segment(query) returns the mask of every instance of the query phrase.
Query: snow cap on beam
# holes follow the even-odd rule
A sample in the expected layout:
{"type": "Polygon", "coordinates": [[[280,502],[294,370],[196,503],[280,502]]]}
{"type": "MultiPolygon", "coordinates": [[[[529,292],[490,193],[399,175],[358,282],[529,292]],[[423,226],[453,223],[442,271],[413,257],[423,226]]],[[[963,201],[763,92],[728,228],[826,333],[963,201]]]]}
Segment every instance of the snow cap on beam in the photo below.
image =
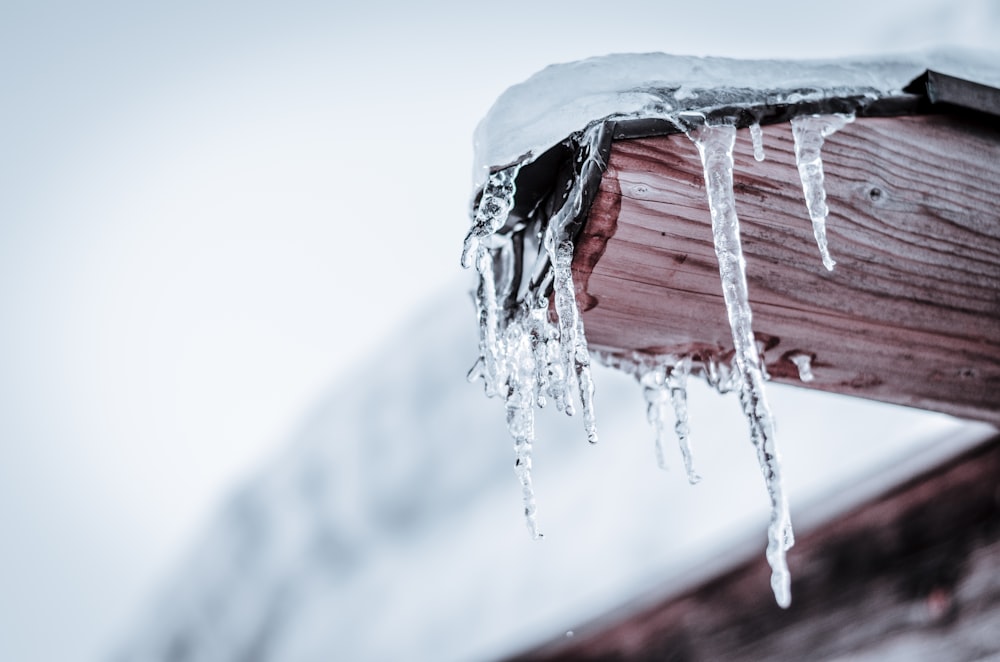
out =
{"type": "Polygon", "coordinates": [[[892,57],[799,61],[775,60],[737,60],[725,58],[680,56],[657,53],[609,55],[548,67],[504,92],[478,126],[475,133],[474,188],[480,190],[491,169],[532,160],[591,123],[607,119],[670,118],[684,111],[704,112],[727,106],[765,106],[858,97],[871,101],[904,96],[909,84],[929,70],[1000,89],[996,54],[948,50],[892,57]]]}

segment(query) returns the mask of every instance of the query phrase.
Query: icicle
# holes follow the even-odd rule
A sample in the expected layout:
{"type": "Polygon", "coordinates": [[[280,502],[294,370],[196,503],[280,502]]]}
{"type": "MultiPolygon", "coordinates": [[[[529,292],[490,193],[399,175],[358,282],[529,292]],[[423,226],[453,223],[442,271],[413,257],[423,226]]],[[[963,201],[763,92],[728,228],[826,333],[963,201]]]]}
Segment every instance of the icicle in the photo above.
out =
{"type": "Polygon", "coordinates": [[[642,387],[643,395],[647,405],[647,419],[654,430],[655,440],[655,454],[658,467],[664,470],[668,469],[664,449],[667,424],[667,408],[670,397],[669,389],[666,387],[665,366],[658,365],[650,367],[639,366],[636,375],[637,379],[642,387]]]}
{"type": "Polygon", "coordinates": [[[536,403],[539,408],[545,407],[547,403],[546,395],[550,387],[550,376],[548,354],[550,336],[548,320],[548,298],[540,297],[538,304],[530,310],[529,315],[531,344],[534,361],[536,388],[536,403]]]}
{"type": "Polygon", "coordinates": [[[674,420],[674,428],[689,482],[694,485],[702,479],[694,470],[689,441],[686,383],[691,370],[692,362],[690,357],[680,358],[667,356],[654,359],[636,357],[632,362],[619,358],[602,357],[605,363],[633,373],[641,386],[647,407],[647,419],[654,429],[657,465],[662,469],[668,469],[664,451],[668,426],[668,411],[672,409],[674,420]]]}
{"type": "Polygon", "coordinates": [[[763,145],[763,140],[762,131],[759,123],[755,122],[749,126],[750,135],[752,140],[754,157],[756,161],[761,162],[765,161],[765,155],[763,145]]]}
{"type": "Polygon", "coordinates": [[[706,126],[691,131],[689,135],[696,144],[702,161],[711,216],[716,253],[719,263],[722,286],[734,343],[736,364],[741,384],[740,397],[742,408],[750,426],[751,438],[756,450],[771,502],[771,520],[768,532],[767,558],[772,570],[771,585],[778,604],[786,608],[790,603],[790,581],[785,554],[794,542],[774,437],[774,424],[765,396],[761,362],[751,325],[752,320],[733,187],[733,160],[732,153],[736,132],[733,126],[706,126]]]}
{"type": "Polygon", "coordinates": [[[550,262],[557,321],[550,321],[549,300],[535,291],[518,303],[513,300],[516,264],[511,234],[502,232],[514,205],[515,183],[520,164],[490,175],[463,246],[462,266],[475,266],[479,277],[475,296],[480,326],[480,356],[469,373],[470,381],[482,376],[488,396],[502,395],[505,400],[508,429],[514,439],[517,459],[515,469],[521,485],[528,528],[534,538],[539,538],[531,476],[531,451],[534,440],[534,407],[544,407],[551,397],[559,410],[574,414],[572,390],[577,387],[582,405],[585,431],[590,442],[597,442],[593,400],[594,388],[590,368],[590,357],[576,300],[572,272],[573,246],[569,224],[580,215],[583,197],[582,182],[599,163],[597,144],[600,124],[583,134],[582,142],[588,156],[581,163],[581,175],[571,184],[563,207],[548,221],[541,243],[550,262]]]}
{"type": "Polygon", "coordinates": [[[583,201],[581,180],[588,167],[592,167],[599,159],[597,144],[599,125],[594,125],[583,135],[582,142],[586,147],[588,156],[581,168],[581,176],[573,183],[566,201],[562,207],[550,220],[543,240],[543,244],[552,265],[555,306],[558,319],[560,356],[559,361],[563,369],[565,390],[563,399],[566,413],[571,415],[575,413],[569,390],[575,381],[578,388],[584,415],[584,425],[588,439],[592,444],[597,442],[593,397],[594,391],[590,367],[590,358],[582,321],[576,301],[575,286],[572,277],[573,244],[568,229],[569,224],[579,215],[583,201]]]}
{"type": "Polygon", "coordinates": [[[700,482],[701,477],[694,469],[689,437],[690,431],[688,416],[686,384],[691,368],[691,361],[688,357],[678,362],[667,374],[666,386],[668,386],[675,417],[675,429],[688,480],[692,485],[700,482]]]}
{"type": "Polygon", "coordinates": [[[481,245],[482,240],[494,234],[503,227],[513,206],[516,190],[515,181],[521,165],[516,164],[491,175],[483,191],[472,226],[465,238],[461,260],[462,267],[469,268],[473,264],[481,245]]]}
{"type": "Polygon", "coordinates": [[[506,407],[508,429],[515,442],[516,459],[515,464],[515,472],[521,484],[526,523],[534,540],[541,538],[536,519],[536,506],[531,475],[531,453],[534,439],[535,373],[534,355],[530,338],[521,324],[513,324],[508,327],[505,340],[509,351],[509,372],[507,382],[506,407]]]}
{"type": "Polygon", "coordinates": [[[738,371],[733,369],[735,365],[731,364],[721,363],[716,356],[710,356],[703,360],[703,367],[702,371],[706,383],[721,395],[727,394],[738,388],[738,371]]]}
{"type": "Polygon", "coordinates": [[[512,281],[513,261],[509,238],[498,238],[496,232],[505,225],[513,205],[515,190],[515,180],[521,165],[514,165],[491,175],[476,211],[473,226],[465,238],[461,262],[466,268],[475,264],[479,277],[479,282],[475,297],[479,315],[480,337],[480,359],[470,372],[470,380],[477,374],[483,377],[486,394],[490,397],[497,395],[504,380],[504,366],[503,351],[499,337],[501,326],[499,315],[502,300],[506,298],[512,281]],[[499,241],[499,267],[495,262],[494,250],[484,243],[488,238],[499,241]]]}
{"type": "Polygon", "coordinates": [[[829,253],[825,223],[829,211],[826,202],[826,195],[824,187],[824,175],[821,157],[821,150],[825,138],[854,120],[854,114],[797,116],[791,119],[797,167],[800,175],[806,204],[813,227],[815,238],[825,267],[832,271],[835,264],[829,253]]]}
{"type": "Polygon", "coordinates": [[[504,368],[498,334],[499,330],[498,305],[493,272],[493,256],[490,250],[479,250],[476,265],[480,275],[476,298],[479,313],[480,331],[480,357],[482,361],[482,372],[484,379],[484,386],[487,396],[492,397],[498,394],[500,385],[503,381],[504,368]]]}
{"type": "Polygon", "coordinates": [[[797,353],[789,356],[789,360],[797,366],[799,378],[803,382],[811,382],[814,378],[811,368],[811,364],[812,356],[809,354],[801,353],[797,353]]]}
{"type": "Polygon", "coordinates": [[[766,348],[766,344],[762,341],[756,339],[756,344],[760,360],[759,361],[760,370],[764,381],[771,381],[771,376],[767,368],[767,362],[765,354],[766,348]]]}

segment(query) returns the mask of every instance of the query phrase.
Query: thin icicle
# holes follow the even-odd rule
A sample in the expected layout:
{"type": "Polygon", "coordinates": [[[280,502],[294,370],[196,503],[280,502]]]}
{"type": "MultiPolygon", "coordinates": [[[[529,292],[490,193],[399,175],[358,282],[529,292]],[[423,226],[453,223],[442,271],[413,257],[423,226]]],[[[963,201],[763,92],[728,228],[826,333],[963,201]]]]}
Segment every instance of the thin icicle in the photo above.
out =
{"type": "Polygon", "coordinates": [[[706,126],[691,131],[690,136],[697,146],[702,161],[712,222],[714,242],[719,265],[724,296],[735,348],[735,360],[740,380],[740,398],[771,501],[771,519],[768,531],[767,559],[772,569],[771,585],[778,604],[786,608],[790,603],[790,579],[785,554],[794,542],[785,492],[782,483],[778,454],[775,445],[773,419],[765,397],[761,362],[751,324],[752,320],[733,187],[733,160],[732,153],[736,132],[733,126],[706,126]]]}
{"type": "Polygon", "coordinates": [[[691,368],[691,359],[687,357],[677,363],[667,374],[666,385],[669,390],[671,402],[673,406],[675,418],[675,429],[688,480],[692,485],[700,482],[701,476],[693,469],[693,461],[690,443],[690,431],[687,402],[687,381],[691,368]]]}
{"type": "Polygon", "coordinates": [[[576,351],[578,328],[577,322],[578,312],[572,280],[571,269],[573,246],[569,240],[559,241],[558,246],[549,251],[553,272],[553,283],[560,341],[559,348],[559,362],[563,368],[565,393],[564,402],[567,415],[575,415],[575,409],[570,391],[575,380],[576,372],[576,351]]]}
{"type": "Polygon", "coordinates": [[[833,114],[831,115],[820,115],[798,116],[791,119],[797,167],[800,175],[806,204],[813,227],[815,238],[825,267],[832,271],[835,264],[829,253],[826,234],[826,219],[829,212],[826,202],[826,194],[824,186],[824,175],[821,157],[821,150],[825,138],[854,120],[854,114],[833,114]]]}
{"type": "Polygon", "coordinates": [[[645,366],[640,365],[637,369],[636,376],[642,388],[643,394],[647,407],[647,420],[654,429],[655,445],[655,455],[658,467],[666,471],[669,467],[666,461],[664,449],[667,425],[667,415],[670,392],[666,385],[665,365],[645,366]]]}
{"type": "Polygon", "coordinates": [[[749,130],[752,141],[754,157],[756,161],[761,162],[765,161],[765,154],[763,146],[763,137],[761,127],[759,123],[755,122],[749,126],[749,130]]]}
{"type": "Polygon", "coordinates": [[[726,363],[720,362],[715,356],[711,356],[703,361],[703,372],[706,383],[721,395],[723,395],[731,392],[739,387],[738,378],[738,370],[734,370],[735,362],[726,363]]]}
{"type": "Polygon", "coordinates": [[[548,349],[551,336],[548,320],[548,299],[540,296],[539,305],[530,310],[528,319],[534,365],[536,388],[536,403],[539,408],[544,408],[548,402],[546,396],[550,387],[550,372],[548,368],[548,349]]]}
{"type": "Polygon", "coordinates": [[[562,207],[548,222],[541,241],[550,264],[557,320],[550,320],[549,300],[537,292],[529,293],[523,300],[515,301],[516,269],[520,269],[510,233],[502,232],[514,205],[515,181],[521,165],[512,166],[490,175],[463,246],[462,266],[475,266],[479,276],[475,296],[480,326],[480,356],[469,373],[469,379],[483,378],[487,395],[504,397],[509,431],[516,445],[516,473],[521,484],[528,527],[533,537],[539,538],[531,476],[531,451],[534,440],[534,407],[545,407],[550,397],[559,409],[571,415],[575,412],[573,390],[578,390],[582,406],[585,431],[590,442],[597,442],[593,401],[594,387],[590,369],[590,357],[576,300],[572,273],[573,245],[570,224],[579,216],[583,198],[583,181],[593,174],[587,171],[600,165],[597,144],[600,127],[596,125],[581,137],[589,155],[580,162],[581,175],[572,183],[562,207]]]}
{"type": "Polygon", "coordinates": [[[521,325],[509,325],[505,338],[510,355],[509,372],[507,383],[506,406],[508,429],[515,442],[515,472],[521,484],[525,518],[528,529],[535,540],[541,538],[536,519],[536,506],[531,474],[531,455],[534,439],[535,365],[530,337],[521,325]]]}
{"type": "Polygon", "coordinates": [[[593,405],[595,388],[590,367],[590,357],[584,332],[582,317],[577,316],[577,341],[575,347],[575,356],[577,375],[579,383],[584,426],[589,442],[595,444],[598,440],[596,429],[596,416],[593,405]]]}
{"type": "Polygon", "coordinates": [[[601,357],[610,365],[633,372],[642,389],[647,408],[647,420],[654,429],[655,441],[655,452],[658,466],[662,469],[668,469],[665,453],[669,414],[673,414],[675,432],[689,482],[694,485],[702,479],[694,470],[689,440],[690,431],[688,418],[686,384],[692,368],[691,357],[684,357],[678,360],[670,355],[654,359],[636,357],[632,362],[619,358],[601,357]]]}
{"type": "Polygon", "coordinates": [[[796,365],[800,381],[807,383],[813,381],[814,377],[811,367],[812,356],[810,354],[802,353],[797,353],[789,356],[789,360],[796,365]]]}

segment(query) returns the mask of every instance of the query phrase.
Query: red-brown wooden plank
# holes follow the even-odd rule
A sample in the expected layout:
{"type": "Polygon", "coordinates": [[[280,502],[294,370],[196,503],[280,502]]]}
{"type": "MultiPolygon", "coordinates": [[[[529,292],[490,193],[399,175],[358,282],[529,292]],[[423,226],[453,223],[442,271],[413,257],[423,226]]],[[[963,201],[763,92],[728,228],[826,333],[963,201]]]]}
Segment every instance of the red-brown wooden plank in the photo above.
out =
{"type": "MultiPolygon", "coordinates": [[[[813,355],[814,381],[806,386],[1000,423],[1000,129],[994,121],[965,116],[934,115],[891,118],[861,118],[826,139],[823,155],[830,215],[827,223],[830,251],[838,266],[830,273],[822,266],[803,198],[788,123],[764,127],[766,162],[755,162],[747,130],[740,130],[735,151],[735,185],[756,334],[767,345],[766,364],[775,381],[798,383],[796,367],[787,358],[798,351],[813,355]]],[[[588,339],[593,349],[663,353],[708,350],[724,353],[733,346],[723,303],[700,162],[694,144],[682,135],[614,142],[606,173],[577,246],[574,271],[588,339]]]]}

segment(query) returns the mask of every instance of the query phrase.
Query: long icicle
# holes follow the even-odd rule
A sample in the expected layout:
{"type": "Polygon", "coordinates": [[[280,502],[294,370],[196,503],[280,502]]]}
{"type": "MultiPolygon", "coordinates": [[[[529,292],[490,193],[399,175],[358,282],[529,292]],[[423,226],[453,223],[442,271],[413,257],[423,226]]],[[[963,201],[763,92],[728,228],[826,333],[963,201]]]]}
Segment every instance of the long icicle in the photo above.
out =
{"type": "Polygon", "coordinates": [[[789,606],[791,598],[786,552],[794,543],[786,497],[782,482],[778,455],[775,445],[774,423],[765,395],[761,361],[753,333],[751,312],[733,188],[733,149],[736,132],[735,127],[726,125],[710,126],[704,125],[688,134],[696,144],[702,161],[712,222],[714,241],[735,351],[735,359],[740,379],[740,399],[771,501],[771,514],[766,555],[772,569],[771,586],[778,604],[783,607],[789,606]]]}
{"type": "Polygon", "coordinates": [[[582,135],[581,142],[586,148],[587,154],[576,179],[563,206],[549,221],[543,243],[552,266],[555,306],[558,319],[560,352],[560,362],[563,366],[566,390],[565,404],[567,415],[575,413],[568,390],[575,383],[578,388],[582,406],[584,426],[589,441],[594,444],[598,440],[593,402],[594,388],[591,373],[589,351],[577,302],[571,267],[574,249],[569,229],[570,223],[578,217],[583,205],[583,181],[587,180],[588,169],[599,167],[600,158],[598,149],[599,125],[593,125],[582,135]]]}
{"type": "Polygon", "coordinates": [[[556,313],[555,323],[549,319],[548,299],[536,293],[517,303],[512,302],[515,263],[510,235],[502,232],[515,203],[516,181],[520,163],[493,173],[486,184],[464,243],[461,262],[466,268],[475,265],[479,277],[475,296],[480,325],[480,356],[469,373],[470,379],[483,378],[487,395],[504,397],[509,432],[514,439],[516,455],[515,471],[521,484],[527,525],[533,538],[541,538],[535,515],[536,509],[531,474],[531,453],[534,440],[534,406],[543,407],[551,396],[558,409],[574,414],[572,389],[577,387],[582,405],[585,431],[591,444],[597,441],[593,402],[594,388],[590,367],[590,358],[572,276],[573,245],[570,224],[580,215],[583,199],[583,181],[589,181],[593,168],[601,166],[598,145],[601,125],[593,125],[581,137],[580,172],[566,196],[564,204],[548,223],[542,243],[551,266],[556,313]]]}
{"type": "Polygon", "coordinates": [[[532,538],[539,539],[543,537],[539,530],[536,518],[536,504],[531,475],[532,449],[535,437],[534,424],[534,408],[536,404],[536,382],[534,352],[528,331],[520,323],[508,326],[505,338],[510,355],[506,400],[506,414],[508,429],[515,442],[515,472],[521,485],[525,519],[532,538]]]}

